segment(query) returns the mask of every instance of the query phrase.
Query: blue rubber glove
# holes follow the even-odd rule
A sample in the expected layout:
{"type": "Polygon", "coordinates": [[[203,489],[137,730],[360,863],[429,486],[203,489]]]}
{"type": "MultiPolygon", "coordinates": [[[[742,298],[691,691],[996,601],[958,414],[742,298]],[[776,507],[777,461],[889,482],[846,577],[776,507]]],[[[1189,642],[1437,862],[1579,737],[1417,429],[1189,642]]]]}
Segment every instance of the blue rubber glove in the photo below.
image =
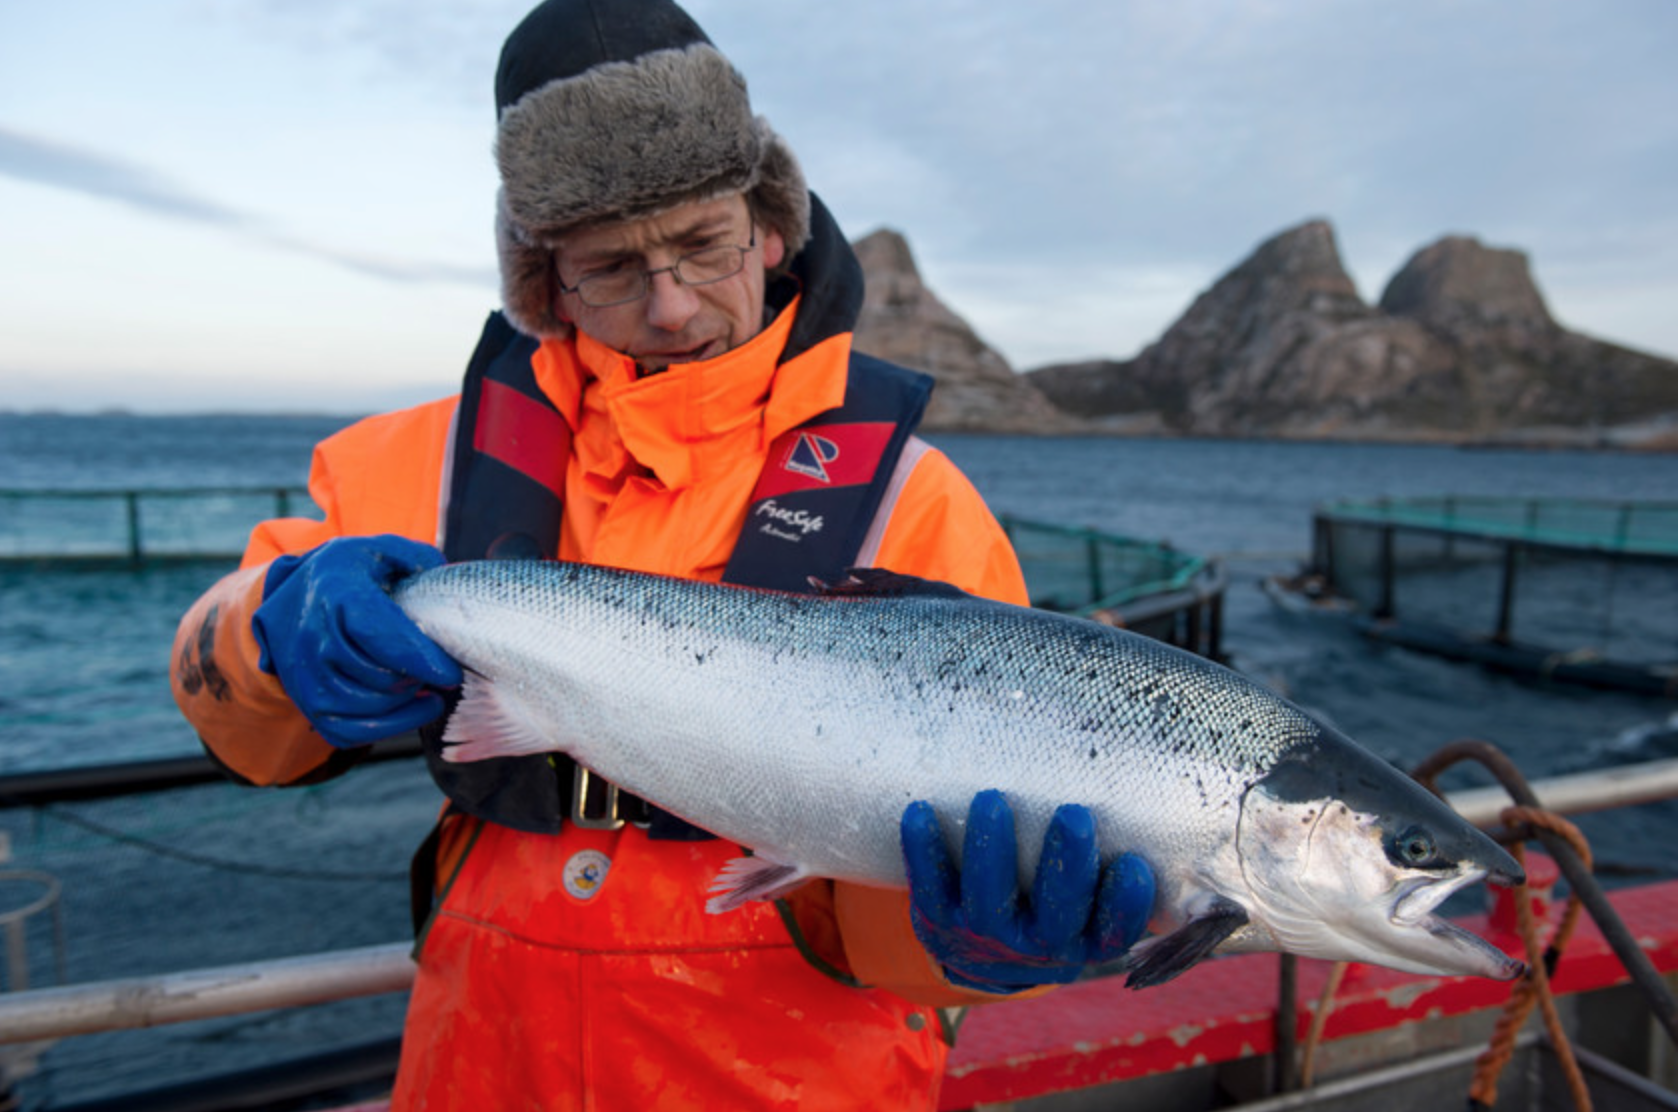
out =
{"type": "Polygon", "coordinates": [[[901,835],[911,893],[911,918],[918,938],[955,985],[996,993],[1011,993],[1034,985],[1073,982],[1086,965],[1120,958],[1139,940],[1147,924],[1156,893],[1153,874],[1142,858],[1124,853],[1104,869],[1099,862],[1094,823],[1088,809],[1072,804],[1059,808],[1048,827],[1030,899],[1023,899],[1018,886],[1017,845],[1013,814],[1001,792],[987,791],[975,796],[970,806],[960,871],[950,857],[932,807],[923,801],[909,805],[901,819],[901,835]]]}
{"type": "Polygon", "coordinates": [[[261,652],[259,667],[274,675],[317,732],[335,747],[356,747],[421,727],[442,713],[446,704],[436,688],[457,687],[463,682],[460,666],[422,633],[389,597],[388,587],[404,576],[443,564],[444,558],[436,548],[398,536],[336,538],[301,556],[282,556],[274,561],[265,577],[264,600],[253,616],[253,630],[261,652]]]}

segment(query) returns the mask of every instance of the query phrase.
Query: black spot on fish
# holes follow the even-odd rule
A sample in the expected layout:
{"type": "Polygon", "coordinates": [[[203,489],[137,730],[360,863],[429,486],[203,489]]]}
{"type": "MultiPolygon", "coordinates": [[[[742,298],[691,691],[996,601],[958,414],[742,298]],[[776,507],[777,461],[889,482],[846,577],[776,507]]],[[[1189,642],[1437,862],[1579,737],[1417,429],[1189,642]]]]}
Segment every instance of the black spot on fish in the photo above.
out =
{"type": "Polygon", "coordinates": [[[1098,756],[1098,749],[1093,745],[1088,752],[1088,759],[1095,760],[1098,756]]]}

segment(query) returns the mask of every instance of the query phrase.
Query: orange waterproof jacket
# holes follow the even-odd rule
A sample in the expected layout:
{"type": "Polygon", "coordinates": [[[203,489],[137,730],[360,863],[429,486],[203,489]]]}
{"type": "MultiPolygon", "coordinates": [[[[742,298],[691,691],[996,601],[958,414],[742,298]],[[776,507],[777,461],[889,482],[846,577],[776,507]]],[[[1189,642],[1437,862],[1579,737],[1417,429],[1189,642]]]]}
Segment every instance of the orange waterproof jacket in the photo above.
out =
{"type": "MultiPolygon", "coordinates": [[[[722,842],[655,841],[635,827],[536,835],[457,817],[444,830],[445,892],[423,939],[396,1099],[399,1108],[932,1108],[946,1052],[935,1007],[996,999],[951,987],[914,939],[905,894],[819,881],[784,902],[710,916],[702,910],[710,880],[740,848],[722,842]]],[[[796,300],[759,337],[717,359],[638,379],[629,360],[587,339],[545,342],[533,361],[538,383],[574,432],[559,557],[713,581],[720,578],[769,447],[778,435],[839,403],[845,384],[850,335],[838,331],[785,363],[777,360],[802,309],[796,300]]],[[[342,535],[392,533],[437,542],[441,480],[456,403],[452,398],[361,422],[317,447],[309,488],[326,519],[269,521],[254,531],[242,569],[215,586],[182,621],[173,674],[178,701],[213,753],[234,773],[257,784],[297,783],[335,773],[353,760],[315,735],[271,675],[259,671],[250,625],[268,561],[342,535]]],[[[1008,601],[1026,601],[1014,553],[977,494],[943,454],[915,441],[869,562],[1008,601]]]]}

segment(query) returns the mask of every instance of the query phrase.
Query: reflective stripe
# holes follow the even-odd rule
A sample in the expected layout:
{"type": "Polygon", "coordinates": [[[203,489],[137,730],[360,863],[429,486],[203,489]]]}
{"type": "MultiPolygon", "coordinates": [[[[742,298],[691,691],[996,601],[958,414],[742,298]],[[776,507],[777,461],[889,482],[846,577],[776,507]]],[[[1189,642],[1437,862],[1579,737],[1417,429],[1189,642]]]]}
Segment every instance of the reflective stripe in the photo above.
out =
{"type": "Polygon", "coordinates": [[[894,509],[916,466],[932,446],[920,438],[912,435],[901,453],[887,487],[877,508],[869,529],[855,559],[856,567],[873,567],[894,509]]]}
{"type": "Polygon", "coordinates": [[[510,467],[526,478],[544,487],[557,499],[564,496],[565,471],[569,453],[555,452],[556,445],[570,444],[570,430],[561,416],[546,401],[528,396],[503,383],[487,378],[481,383],[478,416],[473,433],[473,449],[510,467]]]}
{"type": "Polygon", "coordinates": [[[461,407],[457,405],[452,412],[445,441],[438,498],[434,543],[441,548],[444,543],[451,499],[461,407]]]}

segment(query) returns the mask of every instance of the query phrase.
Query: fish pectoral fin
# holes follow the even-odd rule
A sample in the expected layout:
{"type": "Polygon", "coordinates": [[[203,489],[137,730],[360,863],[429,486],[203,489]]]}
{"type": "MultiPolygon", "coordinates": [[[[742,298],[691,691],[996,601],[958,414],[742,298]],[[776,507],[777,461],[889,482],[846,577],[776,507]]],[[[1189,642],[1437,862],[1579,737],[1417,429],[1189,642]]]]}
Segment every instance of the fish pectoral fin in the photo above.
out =
{"type": "Polygon", "coordinates": [[[812,874],[803,866],[777,862],[764,856],[745,856],[731,859],[720,872],[709,890],[713,895],[706,905],[707,913],[719,914],[736,909],[751,901],[774,899],[805,882],[812,874]]]}
{"type": "Polygon", "coordinates": [[[811,576],[808,581],[822,596],[887,597],[923,596],[951,598],[970,598],[970,594],[947,582],[921,578],[881,568],[855,568],[848,568],[844,579],[831,582],[811,576]]]}
{"type": "Polygon", "coordinates": [[[1234,902],[1220,901],[1207,912],[1196,917],[1172,933],[1146,940],[1132,949],[1123,966],[1127,974],[1127,987],[1137,989],[1161,984],[1172,979],[1207,957],[1227,938],[1249,922],[1248,913],[1234,902]]]}
{"type": "Polygon", "coordinates": [[[556,750],[558,746],[529,720],[523,708],[505,695],[499,685],[479,673],[466,671],[460,698],[445,727],[442,757],[449,762],[470,762],[489,758],[525,755],[556,750]]]}

